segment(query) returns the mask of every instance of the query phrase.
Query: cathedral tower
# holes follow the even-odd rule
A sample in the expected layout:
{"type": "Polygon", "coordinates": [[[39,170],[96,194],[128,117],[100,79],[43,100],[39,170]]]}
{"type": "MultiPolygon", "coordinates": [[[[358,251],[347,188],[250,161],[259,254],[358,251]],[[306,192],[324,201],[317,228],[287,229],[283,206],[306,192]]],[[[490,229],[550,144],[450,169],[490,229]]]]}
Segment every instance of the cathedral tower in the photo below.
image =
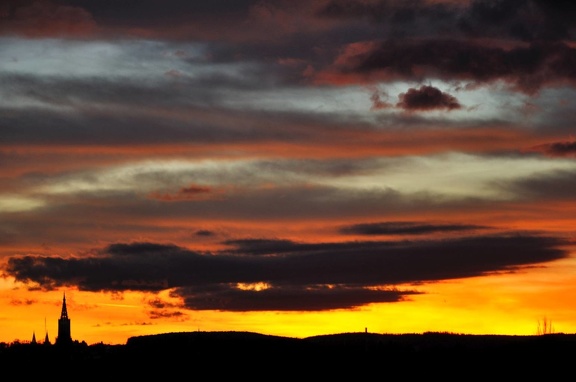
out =
{"type": "Polygon", "coordinates": [[[58,321],[58,335],[56,339],[56,344],[63,344],[63,345],[72,343],[70,321],[67,311],[65,294],[64,292],[63,299],[61,315],[58,321]]]}

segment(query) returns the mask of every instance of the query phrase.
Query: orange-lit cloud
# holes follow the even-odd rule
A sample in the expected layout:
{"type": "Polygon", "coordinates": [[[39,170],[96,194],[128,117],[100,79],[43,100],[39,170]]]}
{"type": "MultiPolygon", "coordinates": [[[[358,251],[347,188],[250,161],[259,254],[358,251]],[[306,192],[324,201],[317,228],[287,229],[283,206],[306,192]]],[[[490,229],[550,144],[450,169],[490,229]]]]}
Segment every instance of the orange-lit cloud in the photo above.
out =
{"type": "MultiPolygon", "coordinates": [[[[0,270],[0,341],[44,336],[44,317],[58,311],[63,290],[69,298],[74,338],[122,342],[129,336],[190,329],[255,330],[273,334],[308,335],[317,330],[354,330],[368,325],[382,331],[450,331],[526,333],[546,314],[564,328],[576,330],[573,295],[576,165],[573,137],[576,101],[576,5],[540,0],[411,0],[315,0],[299,4],[286,0],[168,0],[158,7],[158,1],[9,0],[0,4],[0,270]]],[[[54,323],[48,318],[46,330],[54,338],[54,323]]]]}

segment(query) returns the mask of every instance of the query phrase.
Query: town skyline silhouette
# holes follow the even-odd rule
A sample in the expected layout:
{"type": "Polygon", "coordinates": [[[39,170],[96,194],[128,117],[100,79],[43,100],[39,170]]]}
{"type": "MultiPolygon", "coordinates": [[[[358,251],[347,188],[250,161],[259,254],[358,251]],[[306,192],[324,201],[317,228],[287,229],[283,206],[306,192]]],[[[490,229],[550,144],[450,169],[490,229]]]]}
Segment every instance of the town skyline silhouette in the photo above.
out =
{"type": "Polygon", "coordinates": [[[204,331],[174,332],[129,337],[124,345],[112,345],[101,342],[88,345],[85,341],[73,340],[70,319],[64,291],[58,322],[58,333],[52,345],[46,330],[44,342],[37,341],[34,330],[31,341],[7,343],[0,342],[0,361],[5,360],[73,360],[101,366],[112,366],[120,363],[165,362],[186,361],[189,357],[199,360],[208,360],[216,355],[223,360],[244,360],[255,357],[283,362],[301,362],[309,367],[316,367],[311,360],[321,355],[353,365],[384,360],[401,362],[409,359],[420,362],[429,362],[447,357],[471,366],[481,363],[489,362],[502,366],[507,355],[514,354],[517,359],[550,360],[576,352],[576,334],[553,333],[551,322],[545,320],[539,324],[539,331],[534,335],[477,335],[446,332],[435,332],[396,334],[369,333],[367,326],[362,332],[348,332],[297,338],[241,331],[204,331]]]}

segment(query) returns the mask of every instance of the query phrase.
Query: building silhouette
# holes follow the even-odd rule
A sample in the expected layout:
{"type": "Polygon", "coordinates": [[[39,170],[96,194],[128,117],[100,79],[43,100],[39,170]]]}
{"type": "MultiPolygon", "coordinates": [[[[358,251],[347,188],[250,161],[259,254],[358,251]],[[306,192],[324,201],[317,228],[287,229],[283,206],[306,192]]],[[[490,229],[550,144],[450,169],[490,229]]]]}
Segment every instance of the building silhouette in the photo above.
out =
{"type": "MultiPolygon", "coordinates": [[[[43,344],[46,345],[51,345],[46,327],[46,318],[45,321],[45,336],[43,344]]],[[[32,341],[31,339],[30,343],[34,345],[40,344],[39,343],[36,338],[35,331],[33,331],[32,341]]]]}
{"type": "MultiPolygon", "coordinates": [[[[64,292],[61,313],[61,315],[58,321],[58,335],[55,343],[58,345],[64,345],[73,343],[71,336],[71,326],[70,321],[67,310],[65,293],[64,292]]],[[[49,338],[47,329],[45,328],[45,336],[43,344],[46,345],[51,345],[49,338]]],[[[38,344],[34,330],[31,342],[31,344],[38,344]]],[[[45,320],[45,326],[46,328],[46,318],[45,320]]]]}
{"type": "Polygon", "coordinates": [[[64,292],[63,298],[61,314],[60,318],[58,320],[58,334],[56,340],[56,345],[67,345],[72,343],[70,318],[68,316],[66,304],[66,298],[64,292]]]}

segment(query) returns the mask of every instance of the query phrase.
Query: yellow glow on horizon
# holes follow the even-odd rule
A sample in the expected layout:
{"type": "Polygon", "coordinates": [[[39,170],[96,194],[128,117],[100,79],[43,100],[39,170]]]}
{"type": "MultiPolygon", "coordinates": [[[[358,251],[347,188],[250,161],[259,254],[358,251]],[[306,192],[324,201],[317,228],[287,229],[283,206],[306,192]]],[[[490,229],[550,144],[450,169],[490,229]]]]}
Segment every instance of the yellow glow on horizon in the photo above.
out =
{"type": "MultiPolygon", "coordinates": [[[[30,291],[15,285],[12,280],[0,278],[0,342],[29,341],[34,333],[38,341],[44,340],[45,329],[53,343],[57,335],[57,320],[60,315],[63,292],[66,293],[68,315],[71,320],[72,339],[89,343],[125,344],[129,337],[175,332],[206,331],[247,331],[265,334],[301,338],[318,335],[364,331],[393,334],[435,332],[447,332],[463,334],[537,335],[538,324],[545,320],[549,321],[556,332],[576,333],[576,312],[571,307],[576,306],[576,259],[570,258],[520,272],[417,285],[397,285],[397,290],[416,290],[425,293],[409,296],[409,301],[372,304],[352,309],[311,312],[295,312],[273,311],[251,312],[197,311],[185,309],[177,298],[171,297],[169,291],[155,294],[137,292],[107,293],[84,292],[76,290],[30,291]]],[[[247,288],[264,288],[266,283],[244,284],[247,288]]]]}

